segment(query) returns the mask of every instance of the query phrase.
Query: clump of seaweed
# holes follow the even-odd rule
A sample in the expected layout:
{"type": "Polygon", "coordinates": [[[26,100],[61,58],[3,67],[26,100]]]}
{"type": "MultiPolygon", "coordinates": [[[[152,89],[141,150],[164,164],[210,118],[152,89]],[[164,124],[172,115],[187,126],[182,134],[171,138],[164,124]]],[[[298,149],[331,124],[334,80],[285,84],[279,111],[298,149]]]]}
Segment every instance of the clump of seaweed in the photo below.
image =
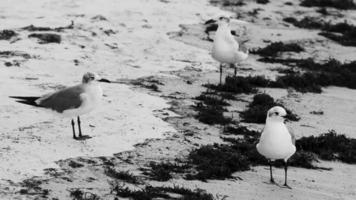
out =
{"type": "Polygon", "coordinates": [[[293,17],[287,17],[282,20],[289,23],[290,23],[297,27],[301,28],[312,29],[322,29],[325,25],[325,23],[319,19],[314,18],[310,17],[307,16],[300,20],[298,20],[293,17]]]}
{"type": "MultiPolygon", "coordinates": [[[[244,122],[253,123],[265,123],[266,115],[267,111],[274,106],[280,106],[284,107],[284,106],[274,101],[273,97],[272,97],[267,94],[263,93],[261,94],[257,94],[253,97],[253,101],[249,104],[248,109],[247,109],[241,113],[241,117],[242,117],[244,122]]],[[[293,113],[288,109],[286,109],[287,113],[287,117],[286,118],[291,121],[297,121],[300,119],[297,115],[293,113]]]]}
{"type": "Polygon", "coordinates": [[[286,44],[282,42],[274,42],[270,44],[263,48],[260,48],[256,50],[252,51],[250,51],[251,53],[256,54],[263,56],[274,57],[278,55],[279,53],[284,52],[295,52],[300,53],[298,52],[304,51],[304,47],[303,49],[299,44],[293,43],[286,44]]]}
{"type": "Polygon", "coordinates": [[[244,171],[250,169],[248,159],[229,145],[221,145],[215,144],[213,145],[206,145],[194,150],[189,154],[188,159],[191,164],[194,165],[197,172],[195,173],[186,175],[186,178],[190,180],[195,179],[202,180],[204,181],[208,179],[220,179],[231,178],[231,174],[236,171],[244,171]]]}
{"type": "Polygon", "coordinates": [[[188,166],[184,164],[180,164],[168,162],[164,162],[158,163],[154,162],[150,162],[149,165],[150,169],[145,171],[144,174],[149,176],[152,180],[161,181],[167,181],[172,178],[172,173],[183,173],[188,167],[188,166]]]}
{"type": "Polygon", "coordinates": [[[207,93],[204,93],[199,96],[195,99],[202,101],[198,103],[197,103],[195,107],[195,109],[197,112],[196,118],[200,121],[204,123],[212,125],[213,124],[220,124],[222,125],[227,124],[231,122],[230,118],[224,116],[224,112],[227,110],[223,107],[229,105],[224,99],[216,95],[211,94],[207,93]]]}
{"type": "Polygon", "coordinates": [[[39,43],[41,44],[54,43],[61,43],[61,36],[57,34],[49,33],[34,33],[27,36],[30,38],[37,38],[39,39],[39,43]]]}
{"type": "Polygon", "coordinates": [[[270,2],[269,0],[256,0],[256,3],[261,4],[266,4],[270,2]]]}
{"type": "Polygon", "coordinates": [[[356,89],[356,60],[348,63],[342,63],[334,59],[331,59],[323,63],[316,63],[312,58],[306,59],[291,59],[269,58],[264,58],[259,61],[274,63],[281,63],[288,66],[293,67],[297,67],[308,71],[304,73],[297,72],[291,73],[287,73],[286,75],[278,77],[274,85],[272,86],[285,88],[286,87],[292,87],[299,91],[304,92],[313,92],[318,93],[322,92],[321,87],[331,86],[331,85],[343,87],[347,87],[352,89],[356,89]]]}
{"type": "Polygon", "coordinates": [[[29,32],[40,31],[51,31],[60,32],[66,29],[73,29],[74,27],[74,23],[75,22],[71,21],[71,24],[67,26],[61,27],[49,28],[51,27],[40,27],[32,25],[27,26],[22,28],[24,30],[31,31],[29,32]]]}
{"type": "Polygon", "coordinates": [[[81,190],[77,188],[78,189],[71,190],[70,193],[70,197],[74,198],[72,199],[75,200],[100,200],[101,198],[97,195],[93,193],[89,192],[84,192],[81,190]]]}
{"type": "Polygon", "coordinates": [[[112,167],[106,167],[104,172],[106,175],[115,179],[117,179],[125,181],[129,183],[135,184],[139,184],[140,182],[138,178],[128,171],[118,171],[116,170],[112,167]]]}
{"type": "Polygon", "coordinates": [[[219,98],[217,95],[213,94],[206,93],[202,93],[202,94],[194,98],[197,100],[199,100],[203,102],[204,104],[214,106],[229,106],[230,104],[225,101],[223,97],[219,98]]]}
{"type": "Polygon", "coordinates": [[[329,22],[324,22],[323,20],[315,18],[307,17],[302,18],[304,19],[298,20],[292,17],[288,17],[283,19],[284,21],[292,24],[297,27],[301,28],[314,29],[319,29],[323,31],[318,34],[337,42],[342,45],[347,46],[356,46],[356,26],[355,26],[351,24],[347,23],[347,21],[334,24],[332,24],[329,22]]]}
{"type": "Polygon", "coordinates": [[[137,190],[133,190],[124,185],[114,184],[112,186],[112,192],[117,196],[125,198],[129,198],[135,200],[147,200],[156,199],[161,198],[159,199],[192,200],[214,200],[213,195],[208,193],[204,190],[200,189],[191,190],[180,186],[166,187],[155,187],[147,185],[142,189],[137,190]]]}
{"type": "Polygon", "coordinates": [[[346,137],[345,135],[339,135],[333,130],[325,133],[318,136],[314,136],[304,137],[298,140],[296,144],[298,150],[312,152],[318,155],[320,159],[327,160],[338,160],[343,162],[352,164],[356,164],[356,139],[346,137]]]}
{"type": "Polygon", "coordinates": [[[15,31],[11,30],[4,30],[0,31],[0,40],[8,40],[17,35],[17,33],[15,31]]]}
{"type": "Polygon", "coordinates": [[[309,7],[332,7],[334,8],[347,10],[348,9],[355,9],[356,7],[355,2],[354,4],[353,0],[302,0],[300,5],[302,6],[309,7]]]}
{"type": "Polygon", "coordinates": [[[216,85],[212,84],[208,84],[204,85],[206,87],[214,90],[232,93],[236,94],[247,93],[245,94],[253,93],[257,92],[256,86],[258,86],[262,87],[268,84],[268,81],[262,77],[254,77],[248,76],[250,77],[234,76],[227,76],[225,79],[225,83],[216,85]]]}
{"type": "Polygon", "coordinates": [[[244,0],[221,0],[223,1],[219,0],[210,0],[210,3],[217,5],[215,4],[222,4],[224,6],[228,7],[237,6],[241,6],[245,5],[244,0]]]}

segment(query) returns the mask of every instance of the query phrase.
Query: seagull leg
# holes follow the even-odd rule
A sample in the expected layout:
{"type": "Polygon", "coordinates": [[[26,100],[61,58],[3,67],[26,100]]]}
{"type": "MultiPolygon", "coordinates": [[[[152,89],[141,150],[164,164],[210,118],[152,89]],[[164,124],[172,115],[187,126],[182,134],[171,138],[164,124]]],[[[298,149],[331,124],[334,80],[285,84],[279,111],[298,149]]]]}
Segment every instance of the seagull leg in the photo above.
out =
{"type": "Polygon", "coordinates": [[[77,138],[75,134],[75,123],[73,119],[72,118],[71,122],[73,134],[73,138],[76,139],[77,138]]]}
{"type": "Polygon", "coordinates": [[[77,120],[79,132],[79,138],[83,137],[82,136],[81,125],[80,117],[78,115],[77,120]]]}
{"type": "Polygon", "coordinates": [[[287,174],[288,164],[286,160],[284,163],[285,164],[284,168],[285,172],[285,181],[284,186],[287,188],[292,189],[287,183],[287,174]]]}
{"type": "Polygon", "coordinates": [[[222,83],[222,76],[223,66],[224,65],[220,64],[220,86],[222,83]]]}
{"type": "Polygon", "coordinates": [[[234,65],[234,74],[235,78],[237,74],[237,67],[235,63],[234,65]]]}
{"type": "Polygon", "coordinates": [[[269,161],[270,171],[270,181],[271,183],[275,183],[272,172],[272,161],[269,161]]]}

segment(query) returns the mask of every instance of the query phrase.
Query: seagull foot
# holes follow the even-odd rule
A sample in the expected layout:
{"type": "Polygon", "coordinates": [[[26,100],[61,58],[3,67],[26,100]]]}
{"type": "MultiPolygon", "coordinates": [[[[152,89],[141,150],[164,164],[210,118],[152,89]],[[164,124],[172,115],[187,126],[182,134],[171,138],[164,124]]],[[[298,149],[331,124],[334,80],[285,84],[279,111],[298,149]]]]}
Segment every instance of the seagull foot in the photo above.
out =
{"type": "Polygon", "coordinates": [[[285,183],[283,186],[288,189],[292,189],[289,185],[285,183]]]}
{"type": "Polygon", "coordinates": [[[91,136],[87,135],[83,135],[81,136],[73,138],[76,140],[83,141],[81,140],[86,140],[92,138],[91,136]]]}

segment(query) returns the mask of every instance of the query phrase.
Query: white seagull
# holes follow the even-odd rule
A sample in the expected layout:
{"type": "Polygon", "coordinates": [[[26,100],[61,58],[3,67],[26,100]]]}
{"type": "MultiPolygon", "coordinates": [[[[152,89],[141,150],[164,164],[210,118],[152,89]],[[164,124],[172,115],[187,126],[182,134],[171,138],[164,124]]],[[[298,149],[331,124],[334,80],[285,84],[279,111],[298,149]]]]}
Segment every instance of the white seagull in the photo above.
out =
{"type": "Polygon", "coordinates": [[[241,47],[234,37],[231,33],[230,24],[229,26],[230,19],[225,17],[220,17],[218,23],[218,28],[215,34],[212,51],[212,57],[219,62],[220,62],[220,85],[222,81],[222,70],[224,64],[227,64],[234,65],[235,70],[234,73],[236,77],[236,63],[238,63],[242,61],[247,59],[248,55],[248,50],[241,47]]]}
{"type": "Polygon", "coordinates": [[[79,116],[90,112],[99,104],[103,94],[102,89],[96,81],[102,81],[103,79],[98,80],[98,76],[93,73],[89,72],[84,74],[82,79],[82,83],[75,86],[65,88],[56,92],[44,95],[41,97],[33,97],[15,96],[11,96],[11,98],[18,99],[17,102],[34,106],[41,107],[52,110],[60,114],[65,117],[72,117],[71,123],[73,132],[73,139],[86,139],[90,137],[82,135],[81,124],[80,117],[79,116]],[[79,137],[76,136],[75,131],[75,122],[73,117],[77,116],[78,129],[79,133],[79,137]]]}
{"type": "Polygon", "coordinates": [[[283,159],[285,164],[284,171],[285,169],[285,182],[284,186],[290,188],[287,183],[287,171],[288,165],[287,160],[296,152],[295,141],[295,135],[289,132],[284,122],[284,118],[287,114],[286,110],[279,106],[275,106],[270,109],[267,114],[266,124],[260,138],[259,142],[256,146],[258,152],[269,160],[270,170],[270,182],[275,183],[273,178],[272,171],[272,162],[279,159],[283,159]]]}

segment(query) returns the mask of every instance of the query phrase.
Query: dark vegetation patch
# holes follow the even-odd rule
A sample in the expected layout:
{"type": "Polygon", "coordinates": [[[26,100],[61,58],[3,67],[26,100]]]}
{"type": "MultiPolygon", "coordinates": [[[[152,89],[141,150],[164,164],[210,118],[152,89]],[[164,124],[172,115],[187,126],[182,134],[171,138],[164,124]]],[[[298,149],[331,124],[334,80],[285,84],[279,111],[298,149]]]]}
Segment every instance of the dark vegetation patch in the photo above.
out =
{"type": "Polygon", "coordinates": [[[205,84],[204,86],[210,89],[212,89],[218,91],[227,92],[235,94],[239,94],[244,93],[248,94],[257,92],[256,86],[259,86],[259,84],[265,84],[264,80],[260,79],[260,77],[254,77],[248,76],[250,77],[234,76],[227,76],[224,83],[220,85],[220,84],[215,85],[213,84],[205,84]]]}
{"type": "Polygon", "coordinates": [[[270,2],[269,0],[256,0],[256,3],[261,4],[266,4],[270,2]]]}
{"type": "Polygon", "coordinates": [[[298,67],[307,71],[304,73],[296,72],[287,74],[283,76],[277,78],[276,83],[277,81],[276,87],[292,87],[299,91],[304,92],[322,92],[321,87],[331,86],[331,85],[356,89],[356,60],[348,63],[342,63],[334,59],[330,59],[324,63],[317,63],[311,59],[290,59],[268,58],[264,58],[259,60],[263,62],[276,63],[280,63],[292,67],[298,67]]]}
{"type": "Polygon", "coordinates": [[[164,162],[158,163],[154,162],[150,162],[149,167],[151,169],[147,170],[144,170],[144,174],[148,176],[152,179],[158,181],[167,181],[172,178],[172,173],[182,173],[187,169],[190,167],[184,164],[180,164],[168,162],[164,162]]]}
{"type": "Polygon", "coordinates": [[[185,177],[189,180],[197,179],[204,181],[208,179],[219,179],[232,178],[231,174],[236,171],[244,171],[250,169],[248,161],[248,158],[243,155],[235,149],[228,145],[221,145],[216,144],[210,145],[203,146],[190,152],[189,156],[189,162],[196,168],[196,173],[189,174],[185,177]]]}
{"type": "Polygon", "coordinates": [[[49,190],[47,189],[43,189],[39,186],[42,184],[42,180],[30,179],[26,179],[20,183],[21,187],[24,187],[18,192],[23,195],[39,195],[44,198],[48,198],[47,197],[49,193],[49,190]]]}
{"type": "Polygon", "coordinates": [[[255,54],[257,54],[261,56],[273,57],[278,55],[279,53],[284,52],[295,52],[300,53],[298,52],[304,51],[304,47],[303,49],[299,44],[294,43],[286,44],[282,42],[274,42],[263,48],[260,48],[256,50],[250,51],[250,53],[255,54]]]}
{"type": "MultiPolygon", "coordinates": [[[[275,106],[279,106],[284,107],[284,106],[280,104],[275,102],[273,98],[267,94],[263,93],[264,94],[258,94],[253,97],[253,101],[249,104],[248,109],[247,109],[240,114],[240,115],[243,119],[244,122],[251,123],[265,123],[267,111],[271,108],[275,106]]],[[[287,112],[287,114],[286,118],[291,121],[299,121],[300,117],[293,113],[288,109],[285,108],[287,112]]]]}
{"type": "Polygon", "coordinates": [[[153,91],[158,92],[160,91],[158,85],[164,85],[164,84],[160,82],[161,81],[155,79],[152,77],[146,77],[148,78],[138,79],[131,82],[134,85],[140,86],[153,91]]]}
{"type": "Polygon", "coordinates": [[[293,72],[295,73],[289,73],[285,75],[277,77],[276,82],[276,86],[282,88],[286,88],[291,87],[300,92],[304,93],[308,92],[317,93],[321,93],[322,91],[322,86],[330,86],[327,84],[321,84],[325,82],[323,74],[319,74],[310,72],[303,73],[297,72],[293,72]]]}
{"type": "Polygon", "coordinates": [[[194,107],[197,112],[196,116],[195,117],[201,122],[212,125],[215,124],[220,124],[222,125],[227,124],[231,122],[231,118],[225,117],[223,113],[227,110],[223,106],[229,105],[223,98],[217,95],[215,95],[207,93],[204,93],[199,96],[195,98],[201,101],[194,106],[194,107]]]}
{"type": "Polygon", "coordinates": [[[16,57],[22,57],[26,59],[30,59],[32,57],[28,54],[20,51],[0,51],[0,58],[3,57],[3,58],[16,57]]]}
{"type": "Polygon", "coordinates": [[[305,17],[299,21],[293,17],[287,17],[282,20],[289,23],[290,23],[297,27],[301,28],[312,29],[321,29],[323,28],[325,24],[319,19],[314,18],[310,17],[305,17]]]}
{"type": "Polygon", "coordinates": [[[323,15],[329,15],[330,14],[326,8],[324,7],[323,7],[319,9],[318,8],[317,12],[323,15]]]}
{"type": "Polygon", "coordinates": [[[34,33],[27,36],[30,38],[37,38],[39,39],[39,43],[41,44],[54,43],[61,43],[61,36],[57,34],[51,33],[34,33]]]}
{"type": "Polygon", "coordinates": [[[321,159],[326,160],[337,160],[343,162],[352,164],[356,164],[356,139],[346,137],[345,135],[339,135],[333,130],[326,133],[322,134],[318,136],[314,136],[304,137],[298,140],[297,145],[297,149],[305,151],[312,152],[318,155],[321,159]]]}
{"type": "Polygon", "coordinates": [[[310,114],[317,115],[322,115],[325,113],[321,110],[317,110],[319,111],[311,111],[310,114]]]}
{"type": "Polygon", "coordinates": [[[27,26],[22,28],[23,30],[32,31],[30,32],[39,31],[48,31],[61,32],[66,29],[73,29],[74,27],[74,22],[72,21],[70,25],[62,27],[51,28],[49,27],[40,27],[32,25],[27,26]]]}
{"type": "Polygon", "coordinates": [[[312,29],[320,29],[323,31],[322,32],[318,34],[321,35],[334,41],[337,42],[342,45],[347,46],[356,46],[356,28],[354,25],[347,23],[347,21],[334,24],[332,24],[329,22],[324,22],[323,20],[315,18],[309,17],[305,17],[302,19],[298,21],[298,20],[292,17],[288,17],[283,19],[284,21],[292,24],[297,27],[301,28],[312,29]]]}
{"type": "Polygon", "coordinates": [[[220,5],[228,7],[237,6],[241,6],[245,5],[244,0],[210,0],[210,3],[214,5],[220,5]]]}
{"type": "Polygon", "coordinates": [[[69,160],[68,166],[70,166],[72,168],[80,168],[84,166],[84,165],[78,162],[71,160],[70,162],[69,160]]]}
{"type": "Polygon", "coordinates": [[[353,0],[302,0],[301,4],[300,4],[301,6],[310,7],[331,7],[339,9],[355,9],[356,7],[355,2],[354,4],[353,0]]]}
{"type": "Polygon", "coordinates": [[[0,40],[8,40],[17,35],[17,33],[15,31],[11,30],[4,30],[0,31],[0,40]]]}
{"type": "Polygon", "coordinates": [[[195,98],[197,100],[199,100],[203,102],[204,104],[214,106],[229,106],[230,104],[225,101],[223,97],[219,98],[220,97],[214,94],[216,93],[212,93],[206,92],[208,93],[203,93],[195,98]]]}
{"type": "Polygon", "coordinates": [[[104,173],[108,176],[112,178],[117,179],[128,182],[129,183],[135,184],[139,184],[140,182],[138,178],[128,171],[118,171],[116,170],[112,167],[106,167],[104,173]]]}
{"type": "Polygon", "coordinates": [[[97,195],[90,192],[83,192],[83,191],[79,189],[75,189],[70,191],[70,197],[74,200],[100,200],[101,198],[97,195]]]}
{"type": "Polygon", "coordinates": [[[168,187],[161,187],[145,186],[145,188],[138,190],[133,190],[128,187],[124,185],[119,185],[117,184],[112,186],[112,193],[119,197],[128,198],[135,200],[147,200],[158,199],[181,200],[212,200],[214,199],[213,195],[208,193],[204,190],[198,189],[193,190],[178,186],[168,187]]]}

